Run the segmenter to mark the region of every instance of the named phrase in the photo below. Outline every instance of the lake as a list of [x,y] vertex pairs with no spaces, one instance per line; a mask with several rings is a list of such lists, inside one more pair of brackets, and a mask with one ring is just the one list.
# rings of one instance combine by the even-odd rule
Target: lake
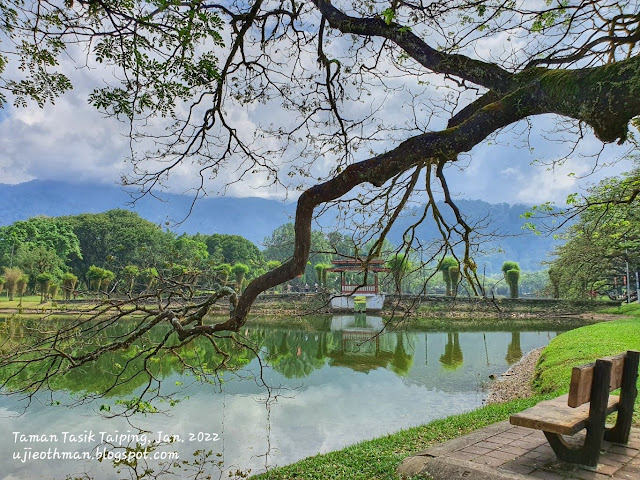
[[[113,389],[109,396],[73,406],[51,406],[51,403],[72,404],[81,396],[93,394],[111,382],[115,372],[127,369],[127,355],[112,355],[51,385],[54,392],[39,392],[28,407],[16,396],[0,396],[0,479],[64,478],[86,474],[95,479],[130,478],[127,467],[120,465],[120,475],[114,469],[113,460],[148,456],[137,463],[139,472],[147,463],[157,471],[173,463],[173,454],[190,461],[206,461],[203,468],[215,478],[229,478],[229,473],[238,470],[254,473],[385,434],[479,407],[487,394],[483,389],[491,374],[503,373],[527,351],[545,345],[560,332],[552,331],[386,331],[377,335],[384,323],[381,317],[350,315],[306,319],[296,328],[283,328],[257,320],[241,334],[260,351],[259,359],[246,350],[233,349],[226,370],[206,384],[184,370],[184,364],[198,359],[199,370],[206,371],[208,360],[207,342],[193,344],[178,358],[163,358],[151,371],[161,381],[160,394],[172,397],[153,404],[163,412],[108,418],[125,402],[140,393],[146,381],[135,376]],[[177,478],[188,477],[194,471],[173,469]],[[138,453],[125,450],[138,444]],[[195,451],[212,452],[206,457]],[[153,455],[166,457],[158,462]],[[152,441],[163,442],[157,448]]]

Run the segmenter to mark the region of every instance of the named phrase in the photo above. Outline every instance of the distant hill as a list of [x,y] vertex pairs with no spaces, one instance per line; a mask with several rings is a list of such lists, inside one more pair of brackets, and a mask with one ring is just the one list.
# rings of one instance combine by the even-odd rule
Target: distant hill
[[136,212],[142,217],[179,233],[223,233],[240,235],[252,241],[260,247],[264,237],[269,235],[278,226],[288,222],[295,209],[294,205],[272,200],[256,198],[205,197],[198,200],[189,216],[181,224],[175,225],[174,222],[182,221],[189,211],[193,198],[185,195],[161,194],[163,201],[149,196],[139,200],[134,206],[130,206],[131,198],[122,188],[115,185],[79,184],[36,180],[15,185],[0,184],[0,204],[4,206],[0,211],[0,225],[6,225],[38,215],[55,216],[73,215],[83,213],[97,213],[116,208],[125,208]]
[[[183,219],[191,206],[192,197],[163,193],[164,202],[151,197],[145,197],[132,206],[128,205],[131,199],[127,193],[117,186],[94,184],[78,184],[37,180],[16,185],[0,184],[0,203],[4,208],[0,209],[0,225],[6,225],[38,215],[55,216],[102,212],[114,208],[127,208],[136,212],[142,217],[179,233],[221,233],[241,235],[262,248],[262,241],[277,227],[292,220],[296,204],[258,198],[205,197],[197,201],[189,217],[177,226],[172,223]],[[477,260],[480,272],[486,263],[487,274],[498,272],[504,260],[514,260],[519,262],[523,270],[538,270],[553,247],[553,239],[533,235],[522,230],[523,220],[520,216],[528,207],[521,205],[491,204],[478,200],[457,200],[460,209],[471,221],[483,219],[490,220],[489,230],[498,233],[502,237],[483,243],[483,250],[489,253]],[[399,218],[389,235],[389,241],[399,245],[403,233],[414,221],[419,212],[415,209],[406,212]],[[419,239],[426,240],[434,237],[436,231],[433,224],[427,222],[416,230]]]

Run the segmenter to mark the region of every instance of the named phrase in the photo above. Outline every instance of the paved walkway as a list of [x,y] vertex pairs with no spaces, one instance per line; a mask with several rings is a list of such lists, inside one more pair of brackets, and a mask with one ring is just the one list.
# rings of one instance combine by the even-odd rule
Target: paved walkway
[[640,429],[632,429],[629,443],[625,445],[604,442],[603,449],[597,468],[567,464],[558,461],[542,432],[521,427],[515,427],[504,421],[431,448],[406,459],[398,469],[401,474],[408,476],[420,473],[428,473],[436,480],[453,480],[457,479],[476,480],[560,479],[592,480],[603,479],[631,479],[640,480]]

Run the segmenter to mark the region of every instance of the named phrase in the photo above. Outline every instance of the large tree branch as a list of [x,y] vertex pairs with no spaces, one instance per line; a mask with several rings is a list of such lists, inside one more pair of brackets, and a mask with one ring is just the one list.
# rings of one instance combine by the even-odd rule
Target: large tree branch
[[388,24],[382,18],[358,18],[347,15],[332,5],[329,0],[313,0],[323,17],[332,27],[342,32],[365,36],[382,37],[392,41],[401,48],[411,57],[426,68],[434,72],[453,75],[476,84],[501,93],[507,92],[513,74],[495,64],[479,61],[460,54],[449,54],[438,50],[430,46],[423,40],[405,27],[392,22]]

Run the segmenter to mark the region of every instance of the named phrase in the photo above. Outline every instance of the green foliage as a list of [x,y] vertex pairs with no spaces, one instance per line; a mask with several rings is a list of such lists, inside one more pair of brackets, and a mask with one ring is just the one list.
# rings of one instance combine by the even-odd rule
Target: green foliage
[[111,210],[98,214],[82,214],[65,218],[72,228],[78,239],[82,256],[72,256],[70,263],[74,273],[88,282],[86,275],[91,265],[102,268],[109,268],[120,269],[127,265],[133,265],[143,268],[159,265],[168,260],[174,252],[173,247],[174,240],[172,235],[161,230],[158,225],[141,218],[135,213],[125,210]]
[[41,296],[41,303],[44,303],[45,300],[49,291],[49,284],[53,281],[54,277],[53,275],[47,272],[42,272],[36,276],[36,283],[40,292]]
[[27,275],[23,275],[17,280],[16,285],[16,292],[21,298],[23,297],[27,289],[29,278]]
[[62,282],[62,287],[65,299],[66,300],[70,300],[77,285],[78,281],[78,277],[70,272],[66,272],[68,273],[63,274],[61,278]]
[[217,278],[221,285],[226,285],[232,270],[232,265],[225,263],[218,265],[215,269],[215,271]]
[[64,261],[53,251],[41,245],[37,245],[30,243],[26,243],[19,247],[16,254],[15,263],[28,274],[32,283],[35,282],[35,278],[38,274],[46,271],[52,272],[56,275],[60,275],[65,268]]
[[[115,0],[106,5],[94,3],[74,6],[72,0],[37,8],[37,14],[21,1],[9,0],[0,4],[1,31],[10,41],[12,48],[4,48],[0,60],[0,70],[3,74],[2,91],[9,91],[14,97],[14,105],[23,107],[32,101],[41,107],[48,103],[54,103],[56,98],[73,87],[69,78],[58,70],[58,57],[71,54],[67,49],[67,42],[80,43],[87,49],[87,55],[113,70],[120,72],[121,85],[108,85],[94,90],[89,97],[91,103],[102,110],[129,118],[142,113],[164,117],[173,115],[177,104],[191,98],[194,91],[204,88],[213,88],[220,76],[215,50],[224,46],[220,32],[225,25],[213,9],[204,8],[200,2],[183,2],[161,1],[147,2]],[[90,30],[99,34],[95,38],[85,39],[83,34]],[[0,109],[6,101],[4,92],[0,97]],[[136,81],[130,82],[131,75],[135,75]],[[11,69],[4,68],[9,64],[13,65]]]
[[328,269],[332,268],[333,265],[328,263],[320,263],[316,264],[314,268],[316,272],[318,278],[318,282],[324,289],[328,289],[327,280]]
[[567,241],[554,250],[555,257],[549,270],[553,295],[565,298],[582,299],[608,293],[624,295],[623,278],[626,274],[626,265],[628,261],[631,273],[640,269],[640,210],[638,206],[639,198],[636,193],[640,188],[640,167],[636,167],[630,172],[618,177],[605,179],[590,189],[587,196],[578,204],[573,205],[568,213],[580,212],[578,220],[561,238]]
[[283,263],[277,260],[271,260],[266,263],[267,270],[270,271],[275,269],[281,266],[282,264]]
[[183,234],[174,241],[170,256],[171,262],[183,264],[190,269],[202,267],[209,257],[209,253],[207,249],[207,245],[203,242],[192,238],[185,234]]
[[518,293],[518,284],[520,276],[520,270],[515,268],[507,271],[505,275],[505,278],[510,289],[510,298],[518,298],[519,294]]
[[514,261],[505,261],[501,267],[501,271],[506,275],[509,270],[515,270],[520,271],[520,267],[518,263]]
[[381,12],[381,15],[386,24],[389,25],[393,22],[394,19],[396,14],[394,9],[390,8],[388,8]]
[[215,234],[211,235],[199,235],[195,237],[203,240],[206,244],[209,256],[218,263],[225,263],[230,264],[239,263],[243,263],[249,266],[252,271],[256,269],[265,267],[265,262],[262,254],[256,245],[243,237],[236,235]]
[[446,256],[438,265],[438,270],[442,272],[443,279],[446,285],[446,295],[451,297],[452,293],[452,282],[450,276],[450,271],[451,267],[455,267],[459,269],[459,263],[454,257],[450,256]]
[[236,288],[236,292],[241,292],[243,287],[243,282],[246,275],[251,270],[248,266],[242,263],[235,263],[231,268],[231,273],[235,276]]
[[10,268],[5,267],[3,276],[5,288],[11,302],[14,298],[17,287],[18,280],[24,276],[22,270],[16,267]]
[[91,265],[87,273],[87,277],[90,283],[90,288],[96,291],[106,291],[110,283],[115,279],[115,275],[112,271]]
[[157,269],[154,267],[150,267],[140,271],[140,276],[143,280],[147,289],[152,288],[155,282],[159,275]]
[[49,298],[53,301],[56,297],[58,293],[60,285],[57,283],[53,283],[53,282],[49,284],[48,290],[48,294]]
[[451,294],[455,296],[457,293],[457,288],[461,278],[460,269],[458,265],[450,266],[448,271],[449,279],[451,286]]
[[25,221],[18,221],[8,226],[0,227],[0,262],[4,265],[9,265],[13,257],[21,249],[32,251],[37,248],[51,252],[59,258],[58,262],[62,265],[72,256],[81,256],[79,241],[68,221],[61,218],[34,217]]
[[387,261],[386,265],[391,271],[394,280],[396,291],[398,294],[402,293],[402,280],[407,273],[412,267],[412,265],[409,260],[408,256],[403,253],[396,253],[390,257]]
[[[277,260],[283,263],[293,256],[295,234],[293,223],[288,223],[279,227],[268,237],[264,239],[265,248],[262,252],[265,260]],[[300,281],[301,284],[312,282],[316,277],[313,265],[320,263],[330,263],[332,259],[332,255],[330,253],[333,249],[326,237],[320,232],[316,231],[312,231],[311,238],[311,248],[308,263],[305,270],[304,276]],[[353,247],[348,254],[353,256]],[[345,244],[340,247],[346,248]],[[343,242],[344,238],[339,240]]]

